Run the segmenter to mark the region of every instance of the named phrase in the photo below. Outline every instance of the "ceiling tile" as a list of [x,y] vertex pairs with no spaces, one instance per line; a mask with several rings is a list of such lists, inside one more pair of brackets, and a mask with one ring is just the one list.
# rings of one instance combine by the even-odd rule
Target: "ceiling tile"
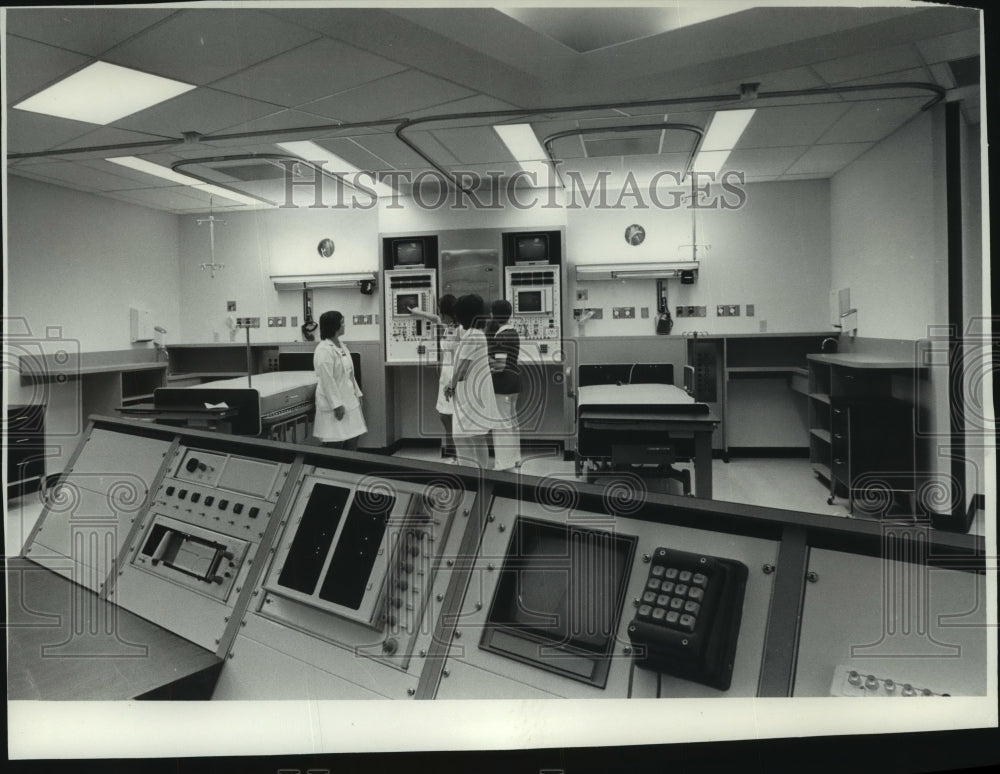
[[91,132],[98,127],[93,124],[39,114],[17,109],[7,110],[7,133],[8,153],[20,153],[33,152],[52,149]]
[[297,106],[350,89],[405,69],[400,65],[338,41],[322,38],[212,84],[215,88],[288,107]]
[[[50,179],[75,187],[79,186],[91,190],[110,191],[142,187],[140,183],[115,174],[108,169],[100,170],[88,164],[84,164],[68,161],[59,161],[33,168],[39,173]],[[115,165],[107,164],[109,168]]]
[[586,153],[582,137],[580,134],[573,134],[553,140],[550,144],[552,157],[556,159],[569,159],[586,158]]
[[91,61],[89,57],[8,34],[6,42],[5,60],[6,64],[7,106],[15,104],[79,69]]
[[[72,154],[71,158],[75,161],[86,159],[103,159],[110,156],[125,155],[136,155],[142,153],[144,149],[140,148],[107,149],[106,146],[112,146],[144,142],[155,143],[165,141],[164,136],[130,131],[109,126],[105,126],[78,137],[67,143],[57,147],[61,150],[77,148],[106,148],[102,150],[84,151]],[[151,145],[148,149],[155,147]]]
[[831,175],[848,165],[872,147],[873,143],[850,143],[848,144],[831,144],[814,146],[808,149],[785,171],[789,174],[812,174]]
[[883,100],[876,102],[856,102],[820,139],[823,144],[837,143],[874,142],[880,140],[915,116],[921,106],[927,102],[926,98],[904,98],[906,99]]
[[321,141],[319,144],[352,165],[363,171],[382,171],[392,169],[390,165],[384,160],[372,154],[364,148],[350,139],[341,138]]
[[59,8],[7,9],[7,29],[9,33],[95,57],[176,12],[171,9],[133,8],[129,9],[117,8],[113,14],[101,9]]
[[660,132],[646,132],[631,136],[621,135],[607,135],[600,137],[583,137],[588,158],[593,158],[611,156],[630,156],[654,154],[659,150]]
[[[904,70],[890,72],[849,81],[838,85],[867,85],[885,83],[901,83],[905,82],[928,83],[934,84],[935,80],[928,68],[922,66]],[[888,98],[899,97],[902,93],[908,95],[920,92],[911,89],[907,90],[894,89],[885,91]],[[882,92],[870,92],[868,96],[876,96]],[[928,100],[933,96],[930,92],[926,92]]]
[[759,148],[751,150],[736,150],[731,153],[725,164],[723,169],[743,172],[747,178],[755,176],[775,176],[781,174],[806,150],[808,146],[793,146],[777,148]]
[[153,29],[141,34],[104,56],[107,61],[198,85],[204,85],[232,74],[315,39],[316,34],[257,11],[244,8],[183,10]]
[[500,139],[492,127],[452,128],[432,129],[431,133],[443,146],[447,148],[453,157],[463,164],[484,163],[495,161],[510,161],[512,157],[511,153]]
[[[407,118],[421,118],[426,116],[444,114],[457,114],[461,115],[482,112],[494,112],[514,110],[517,108],[510,104],[486,95],[478,94],[472,96],[441,104],[421,110],[409,111]],[[500,118],[484,119],[485,120],[494,121],[505,120]]]
[[218,132],[273,112],[275,106],[207,88],[202,87],[114,122],[115,127],[181,138],[184,132],[193,131],[206,134]]
[[836,121],[849,110],[849,106],[841,102],[826,104],[816,104],[779,107],[768,107],[757,110],[740,139],[737,148],[762,148],[812,144]]
[[815,71],[829,84],[836,84],[886,72],[891,72],[921,66],[923,63],[916,48],[909,43],[880,49],[875,55],[870,52],[814,64]]
[[968,29],[917,42],[917,47],[927,64],[975,56],[980,53],[980,32],[977,26]]
[[[262,131],[275,131],[283,129],[294,129],[304,127],[328,125],[337,123],[329,118],[291,109],[282,109],[241,124],[232,126],[227,129],[226,134]],[[279,141],[279,139],[266,138],[270,141]]]
[[[202,199],[195,194],[195,189],[191,189],[181,186],[168,186],[163,187],[138,189],[117,192],[117,197],[131,202],[162,209],[173,209],[177,207],[193,207],[202,205]],[[208,197],[204,196],[204,207],[208,207]]]
[[373,154],[384,160],[396,169],[424,169],[428,163],[392,134],[373,134],[355,138],[356,142]]
[[417,71],[407,71],[383,78],[373,83],[303,105],[303,109],[349,122],[360,122],[408,116],[411,111],[449,102],[472,94],[471,90]]

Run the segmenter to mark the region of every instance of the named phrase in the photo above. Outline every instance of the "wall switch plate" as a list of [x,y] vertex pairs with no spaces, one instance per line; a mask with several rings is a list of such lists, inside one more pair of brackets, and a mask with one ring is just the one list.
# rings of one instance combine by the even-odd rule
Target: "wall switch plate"
[[716,316],[720,317],[723,316],[727,316],[727,307],[723,305],[717,305]]
[[728,316],[740,316],[740,305],[730,305],[728,308]]
[[755,304],[746,304],[746,317],[753,317],[755,313]]
[[590,319],[594,320],[598,320],[603,319],[603,308],[587,308],[583,311],[593,313]]
[[352,324],[357,325],[361,324],[361,316],[359,315],[353,315],[352,320]]
[[278,325],[277,318],[275,317],[268,317],[268,321],[267,323],[268,327],[277,327]]
[[236,301],[227,301],[227,310],[228,312],[232,312],[237,310]]
[[576,300],[583,301],[588,300],[588,293],[589,293],[588,289],[578,289],[576,292]]
[[291,319],[290,325],[294,327],[298,325],[298,320],[297,316],[292,316]]
[[634,319],[635,315],[635,307],[613,307],[613,319]]
[[640,315],[642,319],[648,319],[650,315],[650,311],[648,307],[641,307],[640,311]]

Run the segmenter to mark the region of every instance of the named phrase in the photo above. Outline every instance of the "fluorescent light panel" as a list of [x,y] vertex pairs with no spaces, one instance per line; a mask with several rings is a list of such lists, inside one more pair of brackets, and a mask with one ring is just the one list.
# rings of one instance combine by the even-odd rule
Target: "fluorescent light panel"
[[563,187],[553,172],[552,166],[546,154],[532,128],[529,124],[507,124],[494,126],[494,129],[523,171],[534,175],[537,187],[545,187],[550,179],[556,180],[558,187]]
[[197,87],[192,85],[100,61],[92,64],[14,106],[14,108],[57,117],[104,125],[182,94]]
[[322,168],[325,172],[340,177],[347,175],[360,175],[363,179],[359,181],[376,192],[379,198],[394,196],[396,192],[394,188],[384,182],[377,180],[375,173],[360,170],[342,158],[311,141],[294,141],[286,143],[277,143],[278,147],[301,158],[306,161],[315,162],[326,162]]
[[234,192],[219,186],[208,184],[165,167],[134,156],[108,158],[106,161],[154,176],[177,184],[195,188],[202,192],[228,199],[242,204],[255,205],[264,204],[260,200]]
[[744,109],[717,112],[713,118],[693,164],[693,170],[702,173],[718,173],[722,167],[755,113],[755,109]]

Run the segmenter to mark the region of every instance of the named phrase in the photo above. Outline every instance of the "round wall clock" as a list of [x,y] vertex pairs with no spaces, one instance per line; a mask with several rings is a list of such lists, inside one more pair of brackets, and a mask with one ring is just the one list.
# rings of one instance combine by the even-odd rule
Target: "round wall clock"
[[645,235],[645,230],[641,225],[633,224],[626,228],[625,233],[625,238],[628,243],[633,246],[638,246],[644,241]]
[[335,244],[333,240],[329,238],[324,238],[318,243],[317,250],[320,256],[328,258],[328,257],[332,256],[335,250]]

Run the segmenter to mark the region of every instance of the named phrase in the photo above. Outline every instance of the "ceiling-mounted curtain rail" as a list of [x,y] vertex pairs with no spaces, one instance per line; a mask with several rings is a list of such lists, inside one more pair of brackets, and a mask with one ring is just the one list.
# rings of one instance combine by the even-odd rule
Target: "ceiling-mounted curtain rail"
[[[756,93],[751,101],[747,99],[745,93],[596,104],[433,115],[414,119],[394,119],[365,122],[332,124],[282,129],[203,135],[197,137],[197,143],[273,137],[335,131],[348,131],[361,128],[394,127],[395,136],[452,184],[455,188],[471,194],[458,180],[405,135],[405,131],[419,125],[436,122],[488,118],[497,119],[526,118],[534,116],[603,110],[617,110],[650,107],[671,107],[712,103],[755,103],[765,100],[907,89],[931,92],[934,96],[920,108],[923,112],[946,98],[946,90],[936,84],[917,82],[898,82]],[[161,148],[192,143],[188,136],[175,140],[161,140],[144,143],[130,143],[7,154],[8,161],[44,157],[62,157],[96,152],[130,150],[142,148]]]

